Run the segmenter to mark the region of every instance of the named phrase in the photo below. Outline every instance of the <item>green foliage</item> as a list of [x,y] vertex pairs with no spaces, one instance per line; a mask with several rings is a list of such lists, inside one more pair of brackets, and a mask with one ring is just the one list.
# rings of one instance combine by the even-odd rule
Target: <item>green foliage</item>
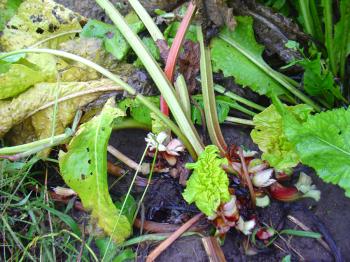
[[4,29],[6,24],[8,20],[10,20],[13,15],[15,15],[16,12],[23,0],[7,0],[5,6],[2,7],[0,3],[0,32]]
[[[151,110],[139,101],[131,98],[125,98],[118,103],[118,107],[128,114],[135,120],[139,122],[144,124],[149,125],[152,123]],[[154,96],[156,97],[147,97],[148,101],[149,100],[153,103],[159,108],[160,104],[159,97]]]
[[[176,21],[172,23],[165,29],[164,34],[164,36],[167,40],[169,45],[171,45],[174,39],[180,25],[180,24],[181,23]],[[190,25],[186,33],[185,38],[185,39],[190,40],[194,42],[198,41],[197,40],[196,26],[192,25]]]
[[[89,22],[84,26],[83,30],[80,35],[84,37],[91,37],[98,38],[103,40],[105,49],[119,60],[124,59],[130,49],[130,46],[121,33],[115,26],[108,24],[102,22],[97,20],[89,20]],[[136,33],[140,32],[144,28],[143,24],[134,13],[130,13],[126,18],[127,21],[132,30]]]
[[112,123],[114,119],[123,115],[123,113],[112,105],[112,101],[110,99],[103,109],[100,115],[95,117],[85,124],[81,125],[76,135],[71,141],[68,146],[68,152],[65,153],[61,151],[59,155],[59,163],[61,174],[66,183],[77,193],[82,201],[84,208],[91,211],[92,218],[96,219],[99,226],[118,243],[122,242],[131,234],[131,226],[127,217],[121,214],[112,201],[108,191],[107,174],[107,145],[112,129]]
[[300,122],[293,116],[284,112],[284,121],[285,135],[288,140],[294,147],[303,164],[307,165],[315,169],[318,175],[326,182],[337,184],[345,190],[346,196],[350,197],[350,113],[350,109],[341,108],[320,113],[310,117],[304,122]]
[[[160,53],[159,49],[151,37],[143,37],[142,40],[145,45],[147,48],[149,52],[150,52],[154,59],[158,61],[160,58]],[[143,67],[143,65],[140,59],[138,57],[137,59],[134,63],[134,66],[139,67]]]
[[322,63],[321,58],[321,54],[318,54],[316,59],[311,60],[307,59],[304,59],[298,62],[305,70],[303,78],[304,88],[307,93],[312,96],[316,96],[326,100],[328,104],[333,105],[336,98],[340,99],[342,96],[339,88],[335,86],[333,74],[328,70],[326,68]]
[[219,151],[217,147],[213,145],[208,145],[199,157],[197,163],[190,163],[186,164],[186,168],[193,169],[193,173],[187,182],[183,195],[184,199],[190,204],[194,202],[201,211],[208,216],[212,216],[222,202],[224,203],[230,200],[230,194],[228,190],[229,182],[227,175],[220,165],[227,164],[227,160],[219,157],[218,153]]
[[[287,171],[298,164],[300,160],[299,156],[295,151],[294,145],[288,140],[284,133],[283,124],[283,119],[276,109],[274,105],[271,105],[260,113],[255,116],[253,120],[255,126],[251,134],[253,141],[258,145],[260,150],[263,152],[262,159],[268,161],[269,164],[278,170]],[[295,106],[289,106],[285,108],[299,121],[305,122],[313,108],[303,104]]]
[[[237,104],[234,100],[229,98],[230,97],[222,96],[216,96],[216,100],[218,119],[219,123],[223,123],[226,119],[230,110],[233,106]],[[200,107],[199,109],[196,105],[191,105],[191,114],[192,122],[195,124],[201,125],[202,123],[201,114],[201,110],[205,109],[204,108],[203,99],[202,95],[195,95],[190,97],[195,100]]]
[[261,69],[261,67],[265,67],[268,71],[273,71],[262,58],[264,47],[258,44],[255,39],[252,25],[253,21],[252,17],[236,17],[237,22],[237,26],[234,31],[231,31],[226,27],[221,31],[220,36],[213,39],[211,43],[211,54],[213,65],[213,71],[218,72],[222,71],[225,76],[233,76],[236,83],[245,86],[249,86],[254,91],[262,95],[266,95],[270,97],[277,94],[277,96],[285,94],[283,87],[277,82],[271,76]]
[[54,56],[47,54],[30,54],[25,57],[27,58],[22,58],[12,63],[6,61],[0,60],[0,99],[10,98],[17,95],[21,93],[33,85],[40,82],[55,82],[57,73],[56,66],[56,59]]

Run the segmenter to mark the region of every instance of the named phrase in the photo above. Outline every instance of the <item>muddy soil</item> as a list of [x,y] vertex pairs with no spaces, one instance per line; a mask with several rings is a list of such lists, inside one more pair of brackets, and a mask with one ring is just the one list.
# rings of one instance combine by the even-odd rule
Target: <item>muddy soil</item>
[[[312,176],[314,182],[321,191],[321,200],[317,202],[310,200],[304,200],[292,203],[284,203],[273,201],[269,207],[264,209],[258,208],[257,213],[260,221],[277,229],[288,228],[300,229],[287,219],[287,215],[292,215],[314,231],[326,233],[328,237],[333,238],[342,255],[343,261],[350,261],[350,242],[349,235],[350,199],[345,198],[343,190],[335,186],[323,183],[314,173],[311,169],[301,166],[294,172],[298,174],[302,171]],[[279,239],[269,248],[260,250],[257,255],[249,256],[245,254],[243,243],[244,237],[234,229],[229,232],[222,248],[227,261],[279,261],[288,254],[292,255],[292,261],[334,261],[334,252],[329,252],[314,239],[285,236],[283,240]],[[197,212],[196,208],[185,203],[181,196],[182,188],[176,180],[167,175],[157,175],[147,194],[145,201],[145,219],[154,221],[180,224]],[[192,236],[179,239],[160,256],[157,261],[209,261],[201,242],[200,237]],[[113,133],[110,143],[136,161],[140,159],[145,145],[144,138],[147,132],[139,130],[126,130]],[[238,126],[226,125],[222,128],[226,140],[228,144],[242,145],[248,148],[256,150],[257,148],[251,140],[249,135],[250,129]],[[126,190],[131,176],[122,180],[112,191],[115,195],[122,195],[122,191]],[[139,254],[139,261],[143,261],[148,251],[152,250],[152,246],[141,246]],[[134,191],[136,195],[143,190],[137,187]]]

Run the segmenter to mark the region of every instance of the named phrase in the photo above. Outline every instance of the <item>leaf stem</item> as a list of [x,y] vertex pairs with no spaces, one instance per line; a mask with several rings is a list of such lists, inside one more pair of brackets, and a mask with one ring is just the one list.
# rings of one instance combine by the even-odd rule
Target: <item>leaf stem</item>
[[[176,131],[182,135],[181,139],[186,146],[192,145],[190,149],[193,154],[193,148],[198,156],[204,149],[203,145],[200,140],[199,136],[192,123],[188,120],[176,98],[174,89],[162,70],[147,49],[139,37],[131,29],[122,16],[109,0],[95,0],[106,12],[140,59],[157,86],[169,106],[172,113],[178,125],[183,133]],[[161,120],[167,124],[170,121],[164,120],[168,117],[158,116]],[[187,137],[186,142],[183,140],[183,135]],[[139,99],[143,101],[147,99]],[[135,93],[134,89],[132,92]]]
[[335,52],[333,40],[333,18],[332,5],[332,1],[330,0],[322,0],[323,11],[324,13],[325,33],[325,43],[327,50],[330,67],[334,77],[337,73],[336,65],[334,56]]
[[243,119],[235,117],[228,116],[225,120],[227,122],[241,124],[252,126],[254,126],[254,124],[252,120]]
[[203,35],[201,26],[197,25],[197,38],[199,42],[200,46],[200,69],[202,90],[203,102],[204,106],[204,110],[208,132],[212,143],[216,145],[219,149],[222,155],[226,155],[227,145],[221,132],[220,125],[218,119],[217,112],[212,73],[210,54],[210,49],[204,45]]
[[214,86],[215,91],[216,91],[222,94],[235,100],[236,101],[246,105],[257,110],[262,111],[266,108],[262,106],[257,104],[234,93],[233,92],[226,89],[223,86],[216,84]]

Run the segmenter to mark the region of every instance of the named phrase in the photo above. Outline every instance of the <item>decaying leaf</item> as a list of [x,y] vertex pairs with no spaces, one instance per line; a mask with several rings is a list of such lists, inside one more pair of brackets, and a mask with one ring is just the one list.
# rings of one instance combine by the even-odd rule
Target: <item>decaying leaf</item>
[[[33,129],[26,127],[26,130],[35,130],[35,137],[40,138],[44,138],[51,135],[51,130],[53,111],[53,104],[48,108],[33,114],[37,109],[55,101],[56,95],[58,99],[75,94],[79,92],[102,88],[113,87],[117,88],[112,81],[103,79],[98,81],[81,82],[45,83],[36,84],[33,88],[29,89],[11,100],[0,100],[0,114],[2,117],[0,120],[0,137],[4,136],[12,127],[19,124],[29,117]],[[76,110],[99,97],[102,92],[96,92],[83,95],[59,103],[56,118],[56,133],[62,133],[67,126],[71,123],[74,117]],[[29,121],[25,121],[25,125],[28,126]],[[27,134],[27,136],[33,137],[33,134]],[[24,127],[17,127],[22,131]],[[25,137],[23,133],[21,137]],[[15,142],[19,143],[22,141],[17,141]]]
[[[27,0],[20,5],[15,16],[13,16],[6,26],[0,39],[1,48],[5,51],[10,51],[27,47],[54,34],[81,29],[80,22],[84,19],[80,15],[51,0]],[[63,42],[71,38],[74,34],[68,35],[51,40],[41,46],[44,47],[57,48],[59,43]]]
[[[0,70],[4,73],[0,73],[0,99],[4,99],[15,96],[19,94],[27,89],[33,85],[37,83],[44,82],[54,82],[57,77],[56,62],[56,58],[49,54],[28,54],[25,58],[21,58],[15,62],[7,64],[8,66],[7,70]],[[0,67],[2,66],[0,63]]]
[[126,216],[121,214],[112,201],[108,191],[107,174],[107,145],[112,129],[112,123],[115,118],[125,115],[122,111],[116,108],[112,102],[114,100],[108,100],[100,115],[96,116],[88,122],[80,126],[79,130],[69,144],[67,153],[60,151],[59,158],[59,163],[61,174],[67,185],[76,192],[82,201],[84,208],[91,211],[92,218],[97,220],[98,226],[104,230],[104,232],[111,236],[115,242],[120,243],[124,241],[131,233],[131,225]]

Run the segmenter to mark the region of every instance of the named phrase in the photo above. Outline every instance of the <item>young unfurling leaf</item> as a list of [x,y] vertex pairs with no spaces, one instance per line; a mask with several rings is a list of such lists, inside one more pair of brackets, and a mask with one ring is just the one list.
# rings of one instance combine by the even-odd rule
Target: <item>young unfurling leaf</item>
[[209,216],[213,215],[221,203],[224,203],[230,200],[230,194],[228,190],[229,181],[226,173],[221,167],[222,164],[227,164],[227,160],[219,157],[218,153],[219,151],[217,147],[213,145],[209,145],[199,157],[198,161],[195,163],[190,163],[186,164],[186,168],[194,170],[190,178],[187,182],[186,188],[183,194],[184,199],[189,203],[195,202],[196,206],[205,214]]

